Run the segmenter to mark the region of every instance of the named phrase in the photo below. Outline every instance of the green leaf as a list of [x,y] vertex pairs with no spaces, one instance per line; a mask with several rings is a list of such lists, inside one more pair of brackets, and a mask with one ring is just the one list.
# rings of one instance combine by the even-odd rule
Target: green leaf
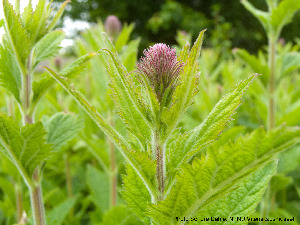
[[50,14],[50,10],[47,5],[47,1],[43,0],[39,1],[34,11],[31,15],[31,18],[29,22],[26,27],[28,31],[32,43],[35,43],[41,39],[46,33],[46,27]]
[[122,205],[118,205],[107,212],[103,217],[102,223],[98,225],[101,225],[142,225],[143,223],[137,219],[137,218],[131,211],[127,209],[127,207]]
[[283,78],[285,76],[293,73],[291,72],[293,71],[300,68],[300,52],[289,52],[285,54],[284,55],[282,61],[282,65],[281,72]]
[[4,48],[1,44],[0,49],[0,85],[4,87],[8,92],[12,93],[18,102],[20,102],[20,98],[21,80],[21,74],[14,57],[7,48]]
[[7,1],[9,0],[3,0],[3,5],[5,20],[5,31],[12,49],[17,59],[18,65],[23,72],[25,62],[29,54],[30,50],[30,41],[27,34],[26,30],[22,25],[20,17],[20,15],[15,13],[13,9],[13,6]]
[[110,201],[109,200],[110,193],[109,186],[110,188],[108,176],[103,172],[102,172],[91,166],[88,166],[86,174],[86,182],[90,190],[91,194],[91,199],[94,203],[101,211],[102,213],[106,212],[109,208]]
[[138,216],[140,220],[146,224],[149,224],[150,222],[149,218],[145,215],[148,203],[151,202],[151,196],[148,191],[143,182],[134,169],[128,164],[126,166],[126,170],[127,174],[123,176],[123,186],[124,190],[121,193],[122,197],[127,204],[128,208],[129,208]]
[[25,180],[25,182],[30,181],[29,175],[32,175],[35,168],[50,157],[52,153],[51,150],[52,150],[51,145],[45,143],[44,137],[46,133],[41,122],[38,122],[34,124],[28,124],[20,129],[16,121],[9,117],[4,114],[0,114],[0,149],[15,165]]
[[75,90],[74,85],[70,83],[68,79],[64,77],[61,77],[49,68],[45,67],[48,71],[51,76],[66,90],[83,109],[98,126],[110,139],[115,145],[120,152],[124,157],[130,164],[138,174],[141,179],[142,179],[144,184],[151,195],[151,197],[155,199],[157,198],[157,194],[153,185],[150,180],[146,177],[145,173],[140,166],[140,162],[135,159],[132,155],[133,150],[127,141],[98,113],[94,107],[90,106],[88,102]]
[[134,24],[130,24],[130,25],[125,24],[125,25],[122,30],[118,37],[117,41],[116,39],[115,47],[118,52],[120,52],[122,49],[127,43],[134,28]]
[[166,152],[167,156],[167,169],[170,173],[171,177],[176,173],[180,166],[184,162],[189,162],[195,154],[199,153],[204,146],[216,140],[220,134],[225,128],[227,123],[230,121],[232,116],[235,112],[237,108],[242,102],[241,98],[249,86],[253,81],[257,75],[252,75],[247,79],[241,82],[230,92],[221,99],[216,105],[205,120],[198,126],[192,130],[186,132],[182,135],[179,135],[175,140],[175,141],[168,146]]
[[254,72],[262,75],[262,79],[264,84],[267,84],[270,74],[270,71],[268,65],[263,62],[256,57],[256,56],[249,54],[246,50],[242,49],[238,49],[234,51],[235,55],[237,56],[247,64],[249,65]]
[[50,225],[62,225],[66,217],[76,203],[78,196],[74,196],[76,197],[69,198],[58,205],[50,211],[47,214],[47,224]]
[[272,10],[271,15],[271,24],[274,30],[277,33],[278,37],[283,27],[292,21],[292,19],[295,14],[300,8],[300,4],[299,0],[282,0],[276,8]]
[[[65,76],[63,77],[73,78],[80,74],[86,67],[88,64],[90,59],[96,55],[96,53],[92,52],[81,57],[76,60],[63,69],[60,73],[60,75]],[[43,78],[38,81],[34,81],[32,85],[33,93],[34,93],[33,98],[33,103],[34,105],[38,103],[41,98],[51,86],[55,83],[53,79],[48,76]]]
[[40,40],[38,42],[35,46],[34,49],[34,53],[35,61],[34,65],[37,65],[39,62],[47,60],[56,55],[60,49],[60,45],[65,36],[64,32],[60,30],[58,30],[47,34]]
[[184,62],[184,68],[181,72],[179,78],[180,76],[180,81],[173,95],[172,103],[170,108],[165,108],[162,110],[161,119],[165,123],[167,128],[163,135],[165,139],[176,127],[180,119],[187,109],[193,102],[194,98],[198,91],[197,89],[199,80],[199,74],[198,63],[197,61],[200,55],[203,37],[205,30],[200,32],[200,33],[189,54],[188,55],[188,51],[189,43],[185,46],[180,54],[179,60],[183,60],[181,61]]
[[83,123],[79,120],[78,116],[76,116],[72,114],[61,113],[57,113],[55,114],[49,118],[43,117],[43,120],[42,120],[47,131],[47,143],[53,144],[53,149],[58,150],[63,146],[69,141],[75,138],[80,130],[83,128]]
[[[210,148],[205,156],[202,156],[201,159],[195,158],[192,165],[185,163],[181,166],[181,171],[177,176],[176,182],[166,199],[160,202],[156,205],[150,204],[148,214],[153,220],[159,224],[184,224],[184,222],[176,221],[176,217],[184,218],[182,217],[191,218],[201,216],[219,216],[227,218],[231,216],[248,216],[254,209],[258,203],[271,176],[275,172],[276,164],[276,158],[278,153],[287,149],[300,141],[300,129],[296,127],[279,127],[267,133],[261,127],[245,137],[239,138],[234,144],[230,143],[220,148]],[[237,224],[235,221],[228,224]]]
[[0,22],[0,28],[4,26],[4,19],[1,19]]
[[102,37],[108,50],[110,58],[108,69],[109,76],[111,89],[113,93],[112,95],[115,103],[120,111],[119,113],[124,122],[127,126],[130,132],[134,134],[138,138],[142,144],[146,143],[150,141],[153,135],[152,125],[150,123],[147,119],[145,113],[141,110],[140,105],[137,98],[134,85],[132,80],[126,69],[119,58],[116,50],[113,45],[105,34],[103,32]]
[[252,15],[258,19],[266,31],[268,31],[268,29],[270,14],[266,12],[256,9],[251,3],[246,0],[241,0],[241,2],[244,6]]
[[60,7],[58,11],[55,15],[54,17],[46,29],[48,33],[49,32],[55,27],[55,26],[62,15],[67,4],[71,2],[71,0],[66,0]]

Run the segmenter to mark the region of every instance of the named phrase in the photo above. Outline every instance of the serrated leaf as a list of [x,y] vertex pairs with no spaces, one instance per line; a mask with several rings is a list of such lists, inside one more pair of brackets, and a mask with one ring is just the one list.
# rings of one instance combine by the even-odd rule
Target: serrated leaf
[[47,213],[47,224],[50,225],[62,225],[66,217],[70,211],[74,206],[77,200],[78,196],[74,196],[76,197],[69,198],[67,199]]
[[282,0],[276,8],[272,10],[270,18],[271,20],[271,24],[274,30],[277,34],[278,36],[281,31],[281,30],[286,24],[290,23],[292,19],[295,14],[300,8],[300,4],[299,0]]
[[[134,134],[140,141],[142,143],[146,143],[151,140],[153,133],[152,126],[141,109],[137,99],[134,86],[129,74],[119,58],[116,50],[111,42],[103,32],[102,37],[106,46],[109,50],[108,51],[110,59],[108,67],[108,71],[110,79],[110,86],[113,93],[113,97],[114,101],[118,108],[120,112],[119,113],[121,117],[127,126],[130,132]],[[145,150],[144,148],[140,150]]]
[[[148,191],[147,188],[142,180],[138,175],[134,169],[128,164],[126,164],[126,169],[127,175],[123,175],[123,186],[124,190],[121,193],[122,197],[129,207],[145,224],[149,224],[149,219],[145,215],[147,204],[153,201],[155,199],[151,199],[151,196]],[[146,153],[134,153],[134,156],[141,166],[141,168],[145,173],[148,179],[153,183],[155,182],[156,178],[156,162],[151,159]]]
[[41,122],[38,122],[34,124],[28,124],[20,129],[16,121],[9,117],[4,114],[0,114],[0,140],[1,142],[0,149],[15,165],[24,178],[30,180],[28,175],[32,175],[35,168],[50,157],[52,148],[51,145],[45,143],[44,137],[46,133]]
[[113,208],[106,213],[105,214],[103,217],[103,219],[100,225],[141,225],[144,224],[140,221],[138,219],[130,210],[128,210],[126,206],[120,205]]
[[166,124],[167,128],[163,135],[165,139],[176,127],[180,119],[187,109],[192,103],[197,92],[198,81],[199,77],[198,63],[197,61],[200,55],[203,37],[205,30],[200,32],[200,33],[189,54],[188,53],[188,45],[184,48],[180,54],[179,60],[187,59],[183,61],[184,67],[179,76],[179,85],[177,86],[173,95],[172,103],[170,108],[164,108],[161,114],[162,121]]
[[[202,156],[201,159],[195,158],[192,165],[185,163],[182,167],[180,174],[177,175],[177,180],[166,199],[160,202],[156,205],[150,204],[148,214],[157,224],[184,224],[186,222],[176,221],[176,217],[185,218],[191,218],[197,216],[203,216],[215,214],[223,216],[228,215],[248,216],[258,203],[270,177],[275,171],[276,162],[274,160],[279,152],[287,149],[300,141],[300,128],[279,127],[267,133],[261,128],[244,137],[239,138],[234,144],[230,143],[220,148],[210,148],[205,156]],[[226,204],[221,209],[219,203]],[[238,202],[245,202],[244,204],[238,205]],[[233,208],[232,202],[238,206]],[[243,198],[252,199],[249,202]]]
[[49,118],[43,118],[43,120],[42,120],[47,131],[47,143],[53,144],[53,149],[58,150],[63,146],[69,141],[75,138],[80,130],[83,128],[83,123],[79,120],[78,116],[72,115],[73,114],[61,113],[57,113],[55,114]]
[[64,32],[60,30],[58,30],[47,34],[40,40],[38,42],[35,46],[34,49],[34,53],[35,61],[34,65],[36,66],[39,62],[47,60],[56,55],[60,49],[60,45],[65,36]]
[[3,0],[3,5],[5,20],[5,31],[12,49],[17,59],[20,69],[22,69],[22,63],[25,64],[25,62],[29,54],[30,50],[30,41],[28,37],[28,35],[25,28],[23,27],[21,22],[20,15],[15,13],[13,9],[13,6],[7,1],[9,0]]
[[148,190],[151,194],[152,198],[157,198],[157,194],[153,185],[149,179],[148,180],[143,170],[140,169],[140,163],[132,155],[132,151],[131,147],[127,141],[98,113],[94,107],[90,106],[88,102],[77,92],[72,84],[65,78],[58,75],[53,71],[45,66],[51,76],[66,90],[83,109],[89,116],[98,126],[110,139],[124,157],[130,164],[135,170],[143,181]]
[[91,166],[88,166],[86,174],[86,182],[90,190],[91,194],[91,199],[96,206],[100,209],[102,213],[106,212],[109,208],[109,203],[110,205],[109,198],[110,194],[109,185],[109,180],[108,176],[104,172],[100,171],[95,168]]
[[32,43],[35,43],[41,39],[46,33],[46,27],[50,14],[50,10],[48,10],[47,3],[47,1],[43,0],[39,1],[34,11],[31,15],[31,18],[26,28],[28,29],[29,36]]
[[0,85],[4,87],[8,91],[14,95],[15,99],[19,102],[20,102],[20,98],[21,80],[21,74],[16,61],[13,55],[9,52],[7,48],[4,48],[1,44],[0,47]]
[[237,108],[242,102],[241,98],[249,86],[253,81],[257,75],[252,75],[247,79],[241,82],[230,92],[221,99],[216,105],[205,120],[198,126],[192,130],[186,132],[182,135],[179,135],[177,139],[167,147],[167,168],[170,172],[170,176],[172,177],[180,167],[180,164],[184,162],[188,162],[195,154],[199,153],[204,146],[217,139],[221,132],[225,129],[226,125],[231,118]]

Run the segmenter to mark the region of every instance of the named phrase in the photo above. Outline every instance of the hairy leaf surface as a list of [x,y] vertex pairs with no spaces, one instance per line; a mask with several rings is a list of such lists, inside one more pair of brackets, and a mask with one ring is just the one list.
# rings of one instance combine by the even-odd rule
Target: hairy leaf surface
[[[221,208],[220,216],[225,212],[228,216],[232,215],[247,216],[259,201],[268,180],[274,172],[275,163],[273,161],[278,153],[290,147],[300,141],[300,128],[279,127],[267,133],[261,127],[245,137],[239,138],[234,144],[230,143],[224,146],[220,149],[216,148],[209,149],[206,155],[201,157],[201,159],[195,158],[192,165],[185,163],[182,166],[181,172],[177,176],[177,180],[170,193],[164,201],[158,203],[158,205],[150,205],[149,210],[149,214],[152,219],[159,224],[185,224],[180,221],[176,222],[176,217],[182,217],[190,218],[200,214],[205,216],[218,211],[219,207],[218,203],[228,204],[227,208]],[[252,201],[248,202],[249,206],[239,206],[241,209],[236,208],[228,201],[227,194],[230,194],[236,204],[249,197]],[[250,198],[243,189],[252,186],[254,189],[248,189],[251,193]],[[256,188],[256,181],[261,188]]]
[[69,141],[75,138],[78,133],[83,127],[83,122],[78,120],[80,119],[76,116],[71,114],[61,113],[57,113],[55,114],[49,118],[43,118],[44,125],[47,131],[47,142],[51,144],[53,144],[53,148],[57,150],[59,149]]
[[[15,165],[19,169],[20,167],[22,171],[26,171],[30,176],[36,167],[45,160],[51,156],[52,147],[50,144],[46,144],[44,138],[46,134],[43,126],[41,122],[38,122],[34,124],[28,124],[20,129],[16,121],[9,117],[4,114],[0,114],[0,137],[1,145],[0,149]],[[26,173],[21,175],[26,176]]]
[[65,35],[63,31],[59,30],[58,30],[47,34],[36,44],[34,48],[35,64],[36,66],[39,62],[47,60],[56,55],[60,49],[60,44],[63,39],[64,39]]
[[231,118],[238,106],[242,103],[241,98],[246,90],[253,81],[257,75],[252,75],[247,79],[243,81],[239,84],[230,92],[221,99],[210,113],[206,119],[198,126],[192,130],[188,131],[181,135],[172,143],[167,148],[167,170],[170,171],[170,176],[173,177],[176,172],[180,167],[183,162],[188,162],[195,154],[199,153],[203,146],[217,139],[220,133],[225,129],[226,125]]
[[104,32],[102,36],[106,46],[109,50],[110,59],[108,69],[110,80],[110,84],[113,94],[114,101],[118,108],[120,112],[119,113],[131,133],[132,133],[140,139],[141,143],[146,143],[151,140],[152,136],[152,127],[150,123],[147,119],[136,97],[135,88],[129,74],[119,58],[116,50]]

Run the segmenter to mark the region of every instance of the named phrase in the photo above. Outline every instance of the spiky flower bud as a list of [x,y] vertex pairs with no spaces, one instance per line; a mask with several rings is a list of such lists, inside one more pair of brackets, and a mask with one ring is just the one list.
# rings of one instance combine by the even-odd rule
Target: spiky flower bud
[[137,73],[145,77],[148,81],[150,85],[153,89],[159,101],[162,102],[163,98],[167,98],[169,96],[164,96],[165,94],[169,95],[173,93],[177,85],[180,72],[184,64],[178,61],[177,62],[176,50],[171,48],[165,44],[161,43],[158,43],[143,52],[145,56],[140,59],[140,63],[137,64]]
[[120,21],[117,16],[111,15],[106,18],[104,25],[106,33],[112,38],[115,39],[117,35],[121,32],[122,26],[121,22]]

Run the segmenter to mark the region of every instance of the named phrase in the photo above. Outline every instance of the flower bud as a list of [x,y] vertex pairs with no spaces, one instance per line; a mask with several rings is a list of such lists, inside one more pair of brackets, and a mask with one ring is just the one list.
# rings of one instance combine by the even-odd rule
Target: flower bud
[[156,95],[159,102],[161,103],[163,99],[169,97],[163,95],[166,93],[169,95],[173,93],[177,85],[180,72],[184,64],[178,61],[177,62],[176,50],[171,48],[165,44],[159,43],[151,47],[147,50],[144,50],[144,57],[140,58],[140,63],[137,64],[137,73],[145,77],[148,81],[150,85],[153,89]]
[[121,31],[122,27],[122,25],[120,21],[117,16],[111,15],[106,18],[104,25],[106,33],[114,40]]

